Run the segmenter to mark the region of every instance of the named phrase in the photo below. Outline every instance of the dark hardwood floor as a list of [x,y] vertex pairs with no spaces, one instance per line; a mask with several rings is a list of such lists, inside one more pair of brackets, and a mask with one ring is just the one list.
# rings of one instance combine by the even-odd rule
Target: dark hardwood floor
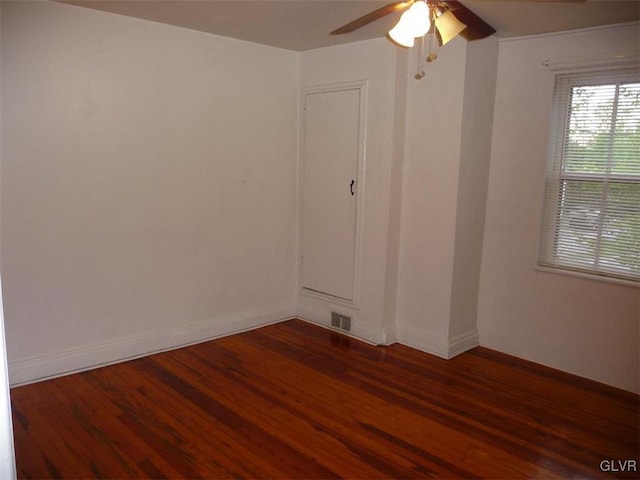
[[[298,320],[294,320],[193,346],[69,376],[11,389],[18,478],[398,478],[638,478],[638,472],[620,471],[634,465],[610,461],[638,460],[639,438],[638,396],[511,357],[485,348],[477,348],[448,361],[399,345],[374,347]],[[602,472],[601,464],[617,471]]]

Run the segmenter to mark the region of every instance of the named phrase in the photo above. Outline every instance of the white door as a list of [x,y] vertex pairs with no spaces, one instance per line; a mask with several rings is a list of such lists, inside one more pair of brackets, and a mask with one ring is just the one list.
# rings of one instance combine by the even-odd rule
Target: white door
[[302,163],[302,204],[301,285],[303,289],[350,301],[354,300],[354,289],[356,246],[356,221],[358,182],[357,175],[360,152],[361,88],[347,88],[342,90],[311,92],[304,94],[303,154]]

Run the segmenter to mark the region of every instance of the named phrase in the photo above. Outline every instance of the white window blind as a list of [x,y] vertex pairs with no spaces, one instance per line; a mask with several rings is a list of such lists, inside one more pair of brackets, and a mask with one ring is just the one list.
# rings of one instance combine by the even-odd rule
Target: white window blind
[[548,168],[540,259],[540,265],[636,281],[640,281],[640,78],[637,71],[622,70],[605,74],[569,74],[556,76],[551,144]]

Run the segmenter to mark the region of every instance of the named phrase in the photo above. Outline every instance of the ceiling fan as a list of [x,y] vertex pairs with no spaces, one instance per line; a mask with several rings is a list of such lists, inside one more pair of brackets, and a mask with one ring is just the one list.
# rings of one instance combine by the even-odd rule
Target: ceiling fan
[[[467,40],[473,40],[485,38],[496,32],[496,30],[457,0],[427,0],[426,4],[431,8],[438,11],[436,15],[449,11],[461,22],[467,27],[459,34]],[[375,10],[357,19],[350,22],[331,32],[332,35],[343,34],[352,32],[362,27],[387,15],[409,9],[417,1],[411,0],[405,0],[392,3]]]
[[[443,46],[458,35],[469,41],[486,38],[497,31],[457,0],[402,0],[382,7],[354,20],[331,32],[332,35],[345,34],[355,30],[392,13],[403,12],[398,22],[388,33],[388,38],[397,45],[404,47],[413,47],[415,39],[419,39],[419,63],[421,60],[426,41],[428,41],[429,54],[426,58],[427,63],[437,59],[436,45]],[[419,65],[417,78],[422,78],[424,74]]]

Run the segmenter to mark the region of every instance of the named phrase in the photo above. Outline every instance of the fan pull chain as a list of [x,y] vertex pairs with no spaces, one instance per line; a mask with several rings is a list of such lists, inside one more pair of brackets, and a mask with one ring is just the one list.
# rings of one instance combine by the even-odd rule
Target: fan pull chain
[[436,36],[435,31],[431,33],[429,33],[429,53],[426,59],[426,63],[430,63],[437,59],[438,56],[435,50],[436,48]]
[[438,11],[435,6],[430,9],[431,19],[431,27],[429,33],[429,53],[426,59],[426,63],[430,63],[437,59],[437,54],[435,51],[437,45],[436,32],[436,22]]
[[416,79],[418,80],[424,77],[425,73],[423,69],[422,68],[422,60],[424,53],[425,39],[424,35],[419,42],[418,46],[417,65],[417,72],[415,76]]

